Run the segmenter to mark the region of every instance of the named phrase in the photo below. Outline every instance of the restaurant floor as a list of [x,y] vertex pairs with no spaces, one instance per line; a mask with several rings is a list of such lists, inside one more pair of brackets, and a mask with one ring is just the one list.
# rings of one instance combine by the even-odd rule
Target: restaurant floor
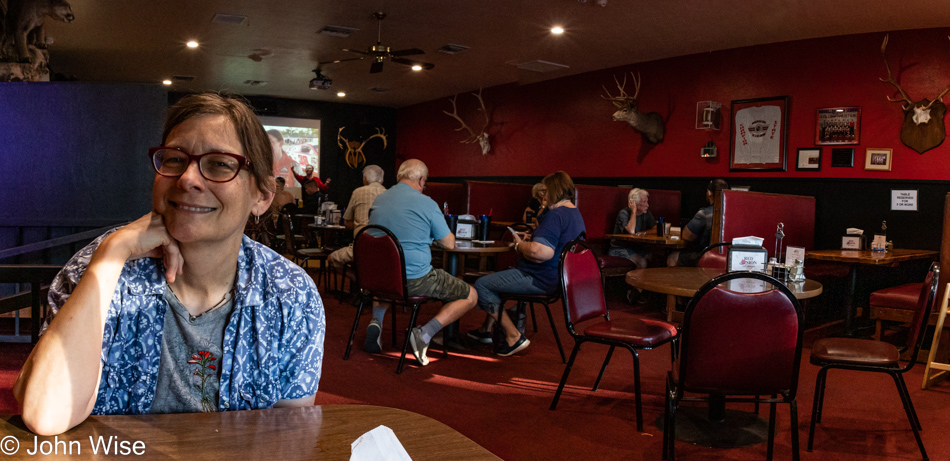
[[[556,412],[548,409],[563,368],[543,308],[538,307],[538,333],[529,333],[532,345],[519,355],[503,358],[492,356],[489,346],[473,345],[471,349],[451,352],[445,359],[435,344],[429,352],[430,365],[420,368],[410,356],[403,374],[394,374],[399,352],[391,346],[389,325],[383,327],[383,354],[366,354],[361,348],[367,317],[362,320],[349,361],[341,360],[355,313],[354,306],[325,295],[328,328],[318,404],[360,403],[401,408],[430,416],[454,428],[505,460],[559,459],[660,460],[662,432],[656,424],[662,419],[664,382],[670,355],[668,347],[640,352],[645,433],[636,432],[631,359],[626,351],[616,351],[598,392],[589,392],[607,348],[593,344],[582,349]],[[836,370],[829,373],[823,422],[817,427],[814,453],[805,452],[815,379],[818,369],[808,363],[809,349],[803,351],[798,399],[802,460],[868,460],[921,459],[892,380],[885,375],[871,376]],[[920,390],[923,366],[917,366],[905,376],[924,431],[922,437],[932,460],[950,459],[950,440],[941,430],[950,426],[950,383],[942,383],[927,391]],[[0,344],[0,414],[17,411],[9,389],[30,348],[26,345]],[[711,460],[764,460],[766,443],[735,449],[715,449],[680,443],[676,445],[678,459]],[[791,459],[788,405],[778,405],[775,459]],[[609,302],[614,315],[642,314],[660,318],[661,297],[653,297],[648,304],[629,305],[617,295]],[[551,306],[568,353],[573,343],[564,330],[561,305]],[[484,317],[477,309],[462,319],[461,332],[476,327]],[[440,305],[426,305],[419,317],[427,321]],[[397,325],[404,329],[409,314],[398,311]],[[752,404],[730,404],[729,409],[752,411]],[[767,419],[768,408],[762,407],[761,416]]]

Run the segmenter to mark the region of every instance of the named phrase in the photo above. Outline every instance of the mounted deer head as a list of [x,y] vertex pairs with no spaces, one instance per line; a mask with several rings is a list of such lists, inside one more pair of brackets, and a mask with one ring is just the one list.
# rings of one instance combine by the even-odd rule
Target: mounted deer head
[[891,74],[886,56],[886,48],[889,38],[886,34],[881,48],[881,52],[888,75],[886,79],[881,77],[880,81],[892,84],[899,92],[902,98],[892,99],[889,95],[887,99],[892,102],[903,102],[904,119],[900,135],[901,141],[907,146],[921,154],[940,145],[946,137],[944,118],[947,108],[941,100],[950,90],[950,85],[946,88],[932,101],[925,98],[916,102],[912,100]]
[[342,136],[342,132],[346,127],[341,127],[338,132],[338,146],[342,149],[346,149],[345,154],[346,162],[350,168],[355,169],[366,161],[362,150],[366,143],[373,138],[381,138],[383,142],[383,148],[385,149],[387,145],[387,138],[382,128],[376,128],[377,133],[369,137],[361,143],[360,141],[350,141]]
[[627,95],[624,90],[626,82],[626,75],[622,84],[613,76],[621,94],[617,97],[612,97],[607,89],[603,87],[607,95],[602,97],[612,102],[618,110],[612,116],[613,121],[625,121],[642,134],[650,143],[655,144],[662,142],[664,135],[664,123],[661,116],[655,112],[643,115],[638,109],[637,99],[641,83],[639,74],[635,75],[631,72],[635,86],[634,96]]
[[468,130],[470,136],[460,142],[466,144],[479,142],[483,155],[487,154],[491,148],[489,141],[489,136],[486,130],[490,122],[488,113],[482,98],[480,88],[479,93],[472,93],[479,101],[481,107],[477,110],[482,112],[485,118],[485,122],[479,133],[477,134],[465,124],[465,123],[457,114],[456,100],[458,95],[454,96],[450,101],[453,107],[453,112],[442,111],[447,115],[454,118],[460,122],[461,126],[454,131]]

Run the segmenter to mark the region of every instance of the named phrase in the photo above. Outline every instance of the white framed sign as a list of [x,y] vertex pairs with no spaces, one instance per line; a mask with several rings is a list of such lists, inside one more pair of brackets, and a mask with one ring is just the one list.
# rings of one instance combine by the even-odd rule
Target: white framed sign
[[847,235],[842,237],[842,242],[841,249],[846,250],[861,250],[862,248],[861,242],[863,237],[856,235]]
[[746,271],[765,272],[768,253],[766,249],[761,247],[752,247],[732,246],[728,252],[727,261],[727,272],[742,271]]
[[457,225],[455,236],[458,239],[470,239],[474,238],[475,228],[475,223],[467,223],[459,222]]
[[784,261],[786,265],[791,265],[797,260],[804,262],[805,260],[805,247],[799,247],[787,246],[786,249],[786,256]]
[[891,190],[891,211],[918,211],[918,190]]

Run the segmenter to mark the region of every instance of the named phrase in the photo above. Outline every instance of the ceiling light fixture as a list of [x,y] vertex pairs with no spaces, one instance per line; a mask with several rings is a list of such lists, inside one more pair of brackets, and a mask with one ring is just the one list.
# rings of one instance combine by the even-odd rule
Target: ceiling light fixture
[[551,29],[551,33],[557,35],[563,34],[564,33],[564,29],[563,28],[559,26],[556,26]]
[[424,68],[420,65],[416,64],[411,67],[411,70],[416,71],[420,71]]
[[313,90],[324,90],[329,89],[332,84],[332,80],[328,77],[323,74],[319,68],[312,70],[316,74],[315,78],[311,79],[309,83],[309,88]]
[[168,79],[166,79],[162,81],[162,84],[168,86],[172,84],[172,80]]
[[341,98],[346,96],[346,93],[341,91],[342,92],[338,92],[337,95],[338,97],[342,97]]
[[190,48],[197,48],[199,45],[197,41],[191,40],[186,43],[186,46]]

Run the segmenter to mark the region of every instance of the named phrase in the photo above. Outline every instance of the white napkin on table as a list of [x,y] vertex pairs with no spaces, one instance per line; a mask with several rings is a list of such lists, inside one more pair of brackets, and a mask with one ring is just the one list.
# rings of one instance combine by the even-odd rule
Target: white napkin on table
[[381,425],[361,436],[351,444],[351,454],[350,461],[411,461],[410,457],[392,430],[386,426]]

